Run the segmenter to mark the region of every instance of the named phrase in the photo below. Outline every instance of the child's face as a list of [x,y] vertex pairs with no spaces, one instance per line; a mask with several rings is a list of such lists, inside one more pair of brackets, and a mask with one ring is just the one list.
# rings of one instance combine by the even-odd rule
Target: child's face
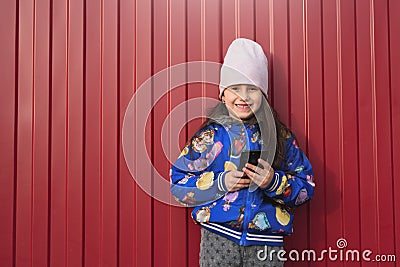
[[237,119],[246,120],[250,118],[257,112],[261,105],[263,95],[261,91],[258,87],[251,85],[234,85],[227,88],[224,92],[222,97],[222,101],[224,101],[227,108],[229,112],[229,115]]

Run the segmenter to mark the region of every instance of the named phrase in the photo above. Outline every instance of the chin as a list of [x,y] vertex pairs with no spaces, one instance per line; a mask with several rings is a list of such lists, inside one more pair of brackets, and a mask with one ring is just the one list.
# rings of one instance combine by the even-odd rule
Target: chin
[[252,114],[247,115],[240,116],[238,117],[242,120],[247,120],[251,119],[254,115]]

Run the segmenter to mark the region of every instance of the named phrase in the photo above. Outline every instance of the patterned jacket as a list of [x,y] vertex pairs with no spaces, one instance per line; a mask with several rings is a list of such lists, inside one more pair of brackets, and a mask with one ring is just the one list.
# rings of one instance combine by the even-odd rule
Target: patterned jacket
[[260,137],[258,125],[235,124],[223,125],[214,123],[197,132],[192,140],[191,144],[186,145],[170,171],[171,191],[176,200],[186,206],[196,206],[191,214],[194,221],[206,229],[225,237],[243,246],[254,245],[260,245],[283,246],[283,236],[291,234],[293,217],[292,209],[304,203],[312,198],[314,191],[313,173],[311,165],[303,151],[298,147],[292,134],[288,133],[286,137],[286,157],[279,170],[274,170],[274,175],[270,184],[265,189],[259,188],[252,192],[247,189],[232,192],[228,192],[224,182],[226,173],[237,168],[239,164],[241,152],[247,150],[262,150],[263,142]]

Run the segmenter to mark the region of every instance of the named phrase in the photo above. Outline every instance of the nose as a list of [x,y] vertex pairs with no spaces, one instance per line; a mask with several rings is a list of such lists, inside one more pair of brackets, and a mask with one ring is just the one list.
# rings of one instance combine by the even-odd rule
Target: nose
[[249,98],[249,94],[247,89],[246,88],[242,88],[239,92],[239,96],[242,100],[247,101]]

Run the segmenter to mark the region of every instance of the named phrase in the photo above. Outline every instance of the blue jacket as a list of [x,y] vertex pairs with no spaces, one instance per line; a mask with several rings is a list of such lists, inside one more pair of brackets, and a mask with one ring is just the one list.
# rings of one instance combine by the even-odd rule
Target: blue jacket
[[311,165],[304,153],[297,145],[293,136],[289,133],[286,138],[286,157],[279,170],[274,170],[274,175],[270,184],[265,189],[259,188],[251,193],[247,188],[234,192],[228,192],[224,182],[226,173],[236,168],[239,164],[241,152],[245,150],[261,150],[263,142],[260,137],[258,125],[241,125],[231,124],[227,126],[214,123],[197,132],[191,142],[184,149],[170,171],[171,185],[171,191],[176,200],[186,206],[196,206],[191,214],[194,221],[206,229],[225,237],[243,246],[254,245],[260,245],[283,246],[283,236],[292,234],[293,215],[291,210],[312,198],[314,192],[313,173]]

